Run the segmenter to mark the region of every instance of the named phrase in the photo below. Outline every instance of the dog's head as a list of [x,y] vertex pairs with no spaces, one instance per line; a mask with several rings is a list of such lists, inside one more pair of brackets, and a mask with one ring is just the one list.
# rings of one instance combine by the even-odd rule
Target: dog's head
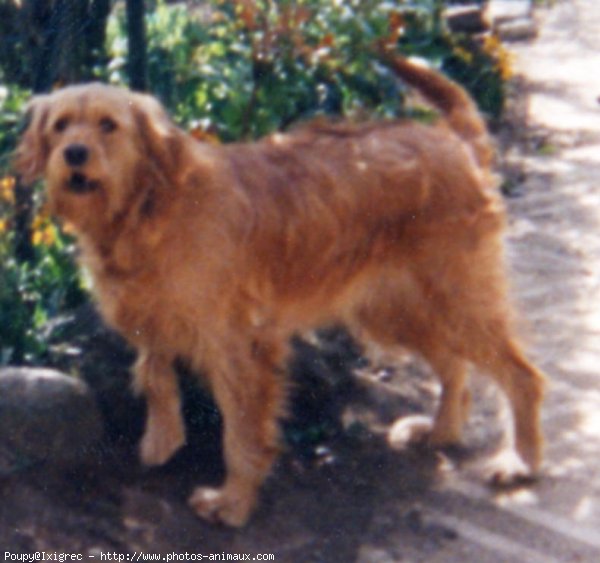
[[53,213],[69,221],[77,230],[85,231],[93,224],[107,224],[135,209],[139,214],[152,215],[162,192],[175,188],[180,134],[157,101],[150,96],[130,92],[124,89],[98,84],[68,87],[51,94],[36,97],[29,103],[26,114],[26,128],[16,152],[15,167],[27,184],[41,177],[45,178],[50,209]]

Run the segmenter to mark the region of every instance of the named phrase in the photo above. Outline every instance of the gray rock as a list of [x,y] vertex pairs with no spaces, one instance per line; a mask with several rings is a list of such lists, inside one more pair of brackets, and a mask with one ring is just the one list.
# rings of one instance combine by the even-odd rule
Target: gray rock
[[444,10],[444,17],[451,32],[456,33],[469,33],[473,34],[485,32],[489,29],[489,23],[486,19],[481,5],[477,4],[461,5],[456,6],[452,5],[448,7]]
[[500,36],[503,41],[518,41],[531,39],[536,37],[538,31],[533,8],[532,0],[490,0],[486,6],[484,12],[484,19],[488,22],[491,29]]
[[96,403],[86,384],[74,378],[53,370],[32,368],[0,368],[0,474],[10,473],[41,462],[57,464],[69,464],[82,462],[90,456],[102,437],[103,423]]
[[533,8],[531,0],[490,0],[486,7],[486,17],[493,25],[497,25],[503,22],[518,19],[531,17]]
[[528,17],[524,17],[509,21],[506,21],[498,24],[496,30],[501,39],[505,41],[518,41],[532,39],[537,35],[537,26],[534,20]]

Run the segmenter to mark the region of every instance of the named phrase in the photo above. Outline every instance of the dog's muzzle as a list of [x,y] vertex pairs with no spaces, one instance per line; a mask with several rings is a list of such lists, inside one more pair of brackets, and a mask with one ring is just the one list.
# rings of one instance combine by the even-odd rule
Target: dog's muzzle
[[96,181],[89,179],[87,175],[77,169],[85,165],[89,159],[89,150],[86,145],[78,143],[69,144],[64,150],[63,155],[65,161],[68,166],[75,169],[69,178],[66,184],[67,189],[72,192],[78,194],[85,194],[97,190],[98,184]]
[[76,194],[83,194],[90,193],[94,191],[99,187],[99,183],[97,181],[89,179],[86,175],[79,172],[74,172],[69,178],[66,184],[66,188],[70,191]]

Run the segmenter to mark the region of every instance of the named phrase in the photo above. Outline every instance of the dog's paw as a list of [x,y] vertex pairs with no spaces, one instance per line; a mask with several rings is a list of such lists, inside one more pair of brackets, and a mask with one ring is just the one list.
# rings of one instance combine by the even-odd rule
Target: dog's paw
[[460,431],[455,425],[442,425],[438,422],[434,422],[429,416],[421,415],[411,415],[397,420],[391,427],[388,432],[387,440],[391,448],[397,450],[402,450],[415,446],[419,447],[444,448],[457,446],[461,444]]
[[411,415],[397,420],[391,427],[388,432],[387,441],[391,448],[395,450],[403,450],[415,446],[428,446],[433,428],[433,422],[430,417],[423,415]]
[[492,486],[498,488],[507,488],[514,487],[531,483],[537,478],[536,474],[521,458],[516,451],[509,449],[501,451],[489,460],[485,462],[482,469],[485,480]]
[[149,423],[140,445],[140,457],[143,464],[147,466],[154,466],[161,465],[168,461],[174,454],[178,450],[185,444],[185,432],[182,424],[167,424],[162,427],[157,423]]
[[255,495],[237,491],[233,488],[224,487],[220,488],[199,487],[195,489],[188,502],[190,506],[198,516],[212,523],[221,524],[233,527],[242,527],[247,523],[255,504]]

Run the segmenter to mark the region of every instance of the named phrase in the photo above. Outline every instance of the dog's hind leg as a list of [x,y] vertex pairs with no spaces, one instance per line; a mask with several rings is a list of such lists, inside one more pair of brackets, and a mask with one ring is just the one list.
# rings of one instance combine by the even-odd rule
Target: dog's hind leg
[[513,467],[509,464],[498,463],[497,468],[490,464],[490,475],[493,482],[500,484],[508,484],[522,477],[533,477],[538,470],[541,463],[543,443],[543,439],[540,421],[540,414],[546,377],[528,361],[516,343],[507,337],[499,341],[489,343],[490,347],[484,355],[477,358],[479,367],[486,370],[506,393],[510,403],[513,417],[515,446],[517,452],[527,466],[524,470],[518,467]]
[[[541,463],[543,442],[540,418],[545,382],[545,377],[525,356],[514,337],[505,299],[500,294],[496,300],[487,302],[485,308],[477,301],[470,303],[463,300],[461,308],[449,310],[447,315],[442,315],[437,319],[441,326],[439,333],[445,336],[446,344],[457,355],[472,363],[478,370],[491,376],[504,392],[509,400],[513,422],[514,447],[521,460],[515,459],[515,463],[498,463],[497,469],[490,465],[491,480],[503,484],[509,484],[524,477],[528,478],[535,475]],[[510,460],[512,456],[500,455],[497,460]],[[444,368],[431,362],[443,376]]]
[[150,352],[142,351],[139,356],[134,369],[134,389],[145,396],[147,405],[146,426],[140,447],[140,454],[142,462],[146,465],[159,465],[165,463],[179,448],[185,444],[185,429],[181,413],[181,400],[177,377],[172,365],[172,360]]
[[214,396],[223,417],[223,437],[226,472],[225,483],[219,488],[198,487],[188,501],[198,515],[210,521],[238,527],[246,523],[255,505],[260,486],[268,474],[279,450],[279,420],[285,412],[285,387],[282,369],[282,352],[276,343],[263,344],[253,343],[248,354],[239,354],[245,347],[243,342],[238,342],[236,346],[230,347],[221,355],[228,360],[222,364],[218,373],[214,371],[210,377]]
[[439,349],[434,353],[429,352],[427,358],[439,379],[442,386],[440,399],[436,414],[433,419],[427,416],[410,416],[401,418],[390,428],[388,439],[391,446],[397,449],[402,449],[411,444],[425,444],[435,448],[451,446],[460,444],[464,425],[469,417],[471,401],[471,395],[467,385],[468,374],[466,361],[447,350],[442,351]]
[[467,362],[460,358],[449,353],[445,354],[430,355],[428,359],[441,382],[442,386],[440,401],[431,432],[429,436],[429,444],[435,447],[440,447],[460,444],[463,427],[469,416],[471,400],[471,395],[467,385],[468,374],[467,369]]
[[[540,413],[545,380],[544,375],[528,361],[513,336],[506,300],[499,292],[494,299],[481,301],[482,297],[472,290],[473,301],[461,300],[461,308],[451,307],[441,311],[436,320],[438,337],[455,356],[473,364],[480,371],[491,376],[508,397],[512,413],[516,451],[527,467],[523,468],[522,463],[508,464],[503,468],[499,466],[497,471],[490,467],[492,480],[508,484],[523,477],[531,477],[536,473],[541,462],[543,441],[540,420]],[[427,346],[420,349],[427,357],[440,376],[445,387],[444,392],[455,399],[441,404],[436,431],[443,437],[445,433],[444,425],[448,423],[450,435],[454,430],[451,425],[460,423],[460,418],[451,414],[460,404],[461,383],[446,385],[452,380],[461,382],[460,371],[452,367],[452,362],[441,363],[435,352],[436,346],[432,354],[426,354]],[[444,303],[439,297],[435,302]],[[463,401],[467,400],[463,393]]]
[[[406,305],[407,299],[394,303],[391,291],[380,292],[389,299],[376,302],[361,310],[358,320],[375,341],[391,345],[400,343],[423,356],[435,370],[442,383],[442,397],[434,423],[422,417],[401,419],[390,429],[389,442],[397,448],[426,439],[433,445],[448,445],[459,441],[461,429],[466,419],[470,400],[466,386],[466,364],[471,364],[494,379],[508,397],[513,415],[516,451],[522,459],[520,463],[504,463],[512,456],[500,456],[496,467],[490,466],[491,480],[505,484],[534,475],[541,462],[543,440],[540,425],[540,413],[545,378],[542,373],[527,360],[512,337],[505,297],[500,283],[467,275],[462,271],[455,284],[446,276],[444,285],[429,284],[428,299],[420,298],[420,291],[414,290],[410,308]],[[446,285],[451,288],[461,288],[460,298],[447,292]]]

